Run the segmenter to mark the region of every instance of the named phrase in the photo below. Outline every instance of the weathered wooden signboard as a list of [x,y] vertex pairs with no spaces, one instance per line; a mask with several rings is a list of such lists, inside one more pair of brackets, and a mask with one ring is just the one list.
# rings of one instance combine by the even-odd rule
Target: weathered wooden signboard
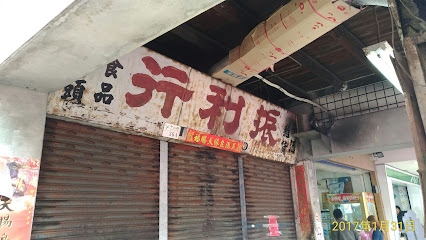
[[[245,143],[241,152],[271,160],[293,163],[297,152],[296,142],[292,134],[296,132],[296,115],[288,111],[229,85],[148,49],[141,47],[100,69],[49,95],[48,104],[48,114],[79,120],[148,136],[161,137],[165,123],[181,126],[185,129],[184,134],[190,129]],[[179,136],[178,140],[185,141],[186,136]]]

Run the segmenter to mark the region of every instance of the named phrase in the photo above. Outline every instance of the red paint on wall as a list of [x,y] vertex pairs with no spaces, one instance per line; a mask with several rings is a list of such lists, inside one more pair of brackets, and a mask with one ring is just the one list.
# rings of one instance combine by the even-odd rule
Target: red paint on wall
[[[257,110],[258,117],[253,122],[256,129],[252,131],[251,130],[249,134],[252,139],[254,139],[260,132],[262,133],[261,137],[261,141],[265,143],[268,139],[269,141],[269,145],[273,147],[276,143],[278,141],[274,139],[271,133],[277,129],[276,123],[277,121],[276,117],[280,116],[280,112],[276,110],[271,110],[267,111],[265,110],[263,105],[262,104],[259,110]],[[262,126],[260,126],[262,121],[261,122],[262,118],[265,118],[264,122]]]
[[149,102],[152,98],[152,93],[155,88],[156,88],[157,82],[150,76],[145,74],[139,73],[138,74],[134,74],[132,77],[132,84],[138,87],[146,89],[143,93],[137,94],[136,95],[128,93],[125,94],[126,99],[126,103],[131,107],[140,107],[144,105]]
[[220,87],[215,85],[210,85],[210,90],[216,94],[207,96],[207,101],[213,105],[207,109],[199,109],[199,114],[202,119],[210,118],[207,125],[208,129],[213,129],[215,125],[216,120],[222,116],[222,111],[220,110],[224,107],[228,111],[235,111],[234,117],[232,121],[230,122],[223,121],[224,129],[226,134],[231,134],[235,133],[239,126],[241,114],[242,109],[245,107],[245,102],[244,98],[240,95],[237,103],[232,102],[229,95],[225,102],[226,89]]
[[227,111],[233,111],[235,112],[233,120],[229,122],[224,121],[224,129],[226,134],[232,134],[236,132],[239,127],[240,123],[241,112],[242,110],[245,106],[245,101],[243,97],[239,95],[238,102],[236,103],[232,102],[230,97],[228,97],[226,104],[225,102],[225,107]]
[[146,67],[152,74],[157,76],[157,75],[161,74],[162,70],[160,66],[159,65],[156,60],[151,57],[147,56],[148,57],[143,57],[142,60],[144,63]]
[[217,94],[213,95],[208,95],[207,97],[207,101],[211,103],[213,105],[208,109],[199,109],[199,114],[202,119],[210,118],[209,119],[209,121],[207,125],[208,129],[213,129],[216,119],[222,116],[221,107],[223,107],[225,103],[226,90],[217,86],[213,85],[210,85],[210,90],[215,93]]
[[[161,81],[157,82],[150,76],[146,74],[139,73],[132,75],[132,85],[145,89],[144,93],[136,94],[126,93],[125,95],[127,104],[131,107],[140,107],[147,104],[152,98],[154,88],[158,92],[162,92],[166,94],[163,106],[161,110],[162,116],[169,119],[174,103],[176,97],[180,98],[184,102],[188,102],[192,97],[193,91],[186,90],[186,88],[168,81]],[[185,72],[172,66],[167,66],[162,69],[157,62],[151,57],[143,57],[142,60],[149,71],[154,75],[160,75],[160,72],[165,77],[173,78],[182,83],[186,83],[190,80]]]

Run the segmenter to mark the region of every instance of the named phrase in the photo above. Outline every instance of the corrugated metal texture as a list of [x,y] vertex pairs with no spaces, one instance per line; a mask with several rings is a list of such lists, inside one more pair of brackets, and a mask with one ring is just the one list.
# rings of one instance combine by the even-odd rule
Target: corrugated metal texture
[[102,239],[158,239],[159,151],[159,141],[138,136],[134,136],[58,120],[48,119],[46,125],[38,192],[37,196],[32,234],[32,239],[83,239],[87,240]]
[[169,153],[169,239],[175,240],[182,239],[242,239],[241,226],[241,216],[239,192],[239,181],[237,157],[232,154],[227,152],[209,149],[203,149],[184,145],[170,144]]
[[284,240],[296,239],[296,234],[292,194],[291,188],[289,166],[283,163],[264,160],[247,156],[243,156],[243,161],[247,211],[248,235],[249,239],[271,239],[267,235],[269,232],[269,228],[260,225],[269,223],[267,216],[272,215],[278,216],[279,230],[283,234],[279,237],[274,237],[274,239],[286,239]]

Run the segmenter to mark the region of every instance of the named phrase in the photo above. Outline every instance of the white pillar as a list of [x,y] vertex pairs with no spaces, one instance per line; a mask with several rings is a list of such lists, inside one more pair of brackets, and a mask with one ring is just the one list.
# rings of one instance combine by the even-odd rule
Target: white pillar
[[[382,198],[382,202],[384,211],[384,214],[386,219],[382,219],[382,221],[389,221],[389,228],[391,228],[391,222],[397,222],[396,207],[394,199],[394,195],[391,180],[387,177],[386,172],[386,168],[384,164],[379,164],[381,165],[376,165],[376,175],[379,186],[379,190]],[[389,230],[388,235],[391,240],[399,240],[399,230],[393,231]]]
[[324,240],[321,213],[320,206],[320,202],[319,198],[320,198],[318,191],[317,182],[316,172],[314,164],[311,160],[303,162],[305,169],[306,186],[307,192],[308,200],[311,206],[311,211],[310,213],[314,231],[313,233],[315,238],[312,239],[319,240]]
[[160,180],[159,193],[159,240],[168,240],[168,142],[160,141],[160,177],[159,182]]
[[44,132],[46,117],[47,95],[46,93],[41,93],[22,88],[19,88],[0,84],[0,156],[5,157],[15,157],[22,158],[41,159],[42,148],[43,144]]

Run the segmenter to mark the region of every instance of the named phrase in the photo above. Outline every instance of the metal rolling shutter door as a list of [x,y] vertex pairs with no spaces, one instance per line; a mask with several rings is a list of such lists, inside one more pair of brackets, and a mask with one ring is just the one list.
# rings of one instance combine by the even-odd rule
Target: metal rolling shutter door
[[169,146],[169,239],[175,240],[184,239],[219,239],[217,240],[242,239],[241,226],[241,216],[239,192],[238,161],[236,156],[228,152],[176,144],[171,143]]
[[[280,226],[279,229],[283,234],[279,237],[273,237],[273,239],[281,239],[285,240],[296,239],[296,234],[293,203],[289,167],[288,165],[280,162],[269,161],[244,155],[243,160],[246,201],[247,220],[248,228],[248,235],[249,239],[272,239],[266,235],[270,232],[268,228],[260,225],[264,224],[268,224],[269,220],[264,216],[272,215],[279,216],[278,221],[279,224],[286,224],[286,226]],[[255,225],[254,229],[251,225]]]
[[158,231],[159,157],[159,141],[143,137],[135,136],[58,120],[47,119],[44,142],[38,191],[37,196],[32,234],[32,239],[83,239],[87,240],[100,239],[158,239]]

